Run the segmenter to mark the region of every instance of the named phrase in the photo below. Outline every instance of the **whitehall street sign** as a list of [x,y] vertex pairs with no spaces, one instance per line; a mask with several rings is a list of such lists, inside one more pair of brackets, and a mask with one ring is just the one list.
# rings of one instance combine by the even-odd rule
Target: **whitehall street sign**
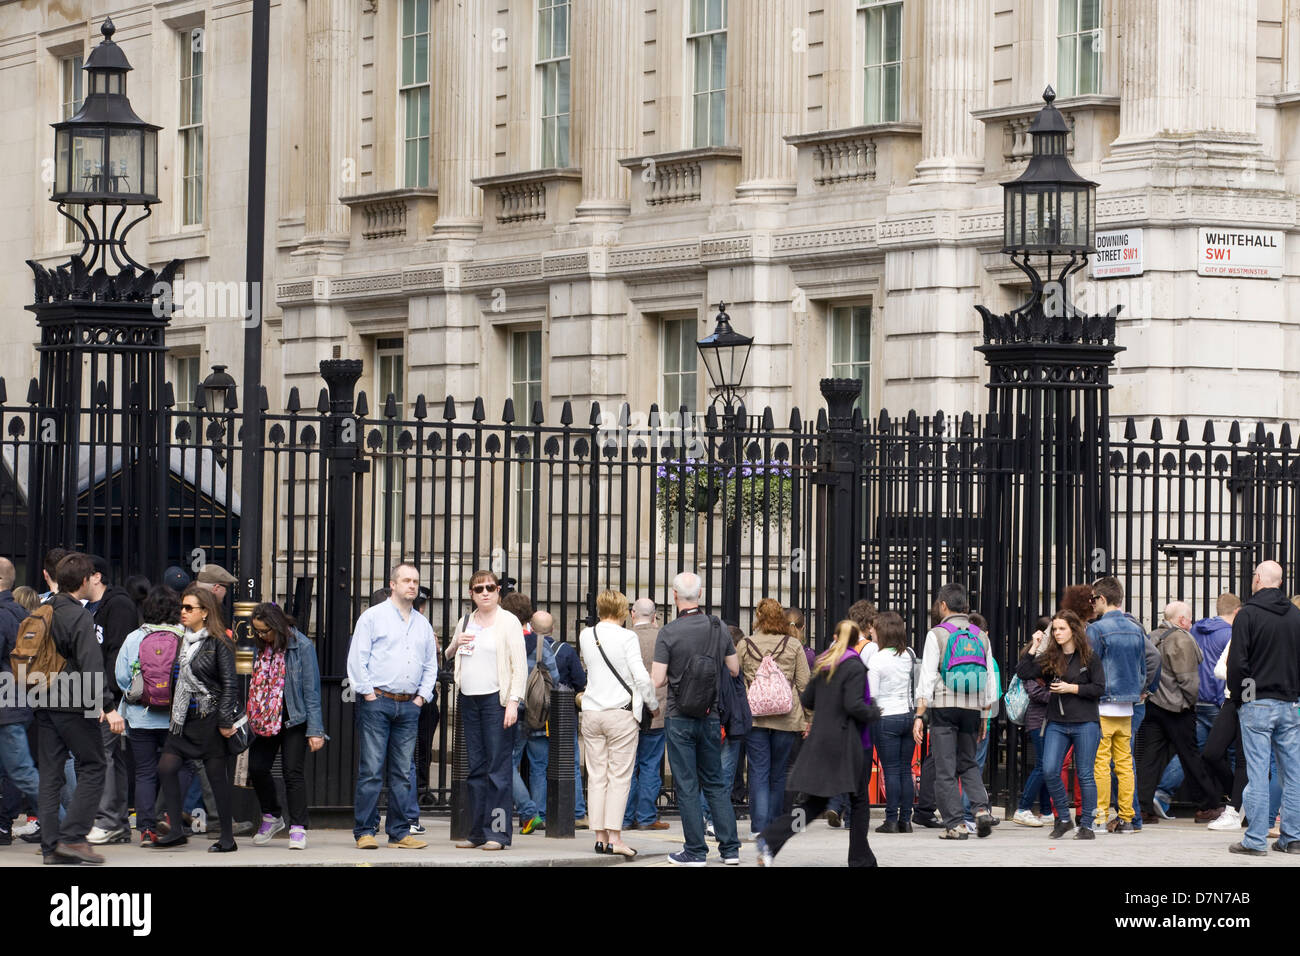
[[1253,230],[1230,227],[1200,227],[1197,254],[1197,273],[1203,276],[1278,279],[1282,277],[1284,261],[1284,233],[1280,231]]
[[1096,251],[1090,262],[1090,276],[1095,279],[1125,276],[1140,276],[1143,272],[1143,229],[1128,229],[1112,231],[1097,232],[1095,238]]

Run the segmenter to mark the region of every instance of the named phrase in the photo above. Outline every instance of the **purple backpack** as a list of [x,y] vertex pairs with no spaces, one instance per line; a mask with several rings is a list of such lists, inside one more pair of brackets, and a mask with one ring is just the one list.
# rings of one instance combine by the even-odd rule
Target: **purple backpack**
[[144,636],[139,649],[140,673],[142,680],[142,694],[139,703],[152,707],[171,707],[174,679],[174,667],[179,646],[179,637],[175,632],[166,630],[155,630]]

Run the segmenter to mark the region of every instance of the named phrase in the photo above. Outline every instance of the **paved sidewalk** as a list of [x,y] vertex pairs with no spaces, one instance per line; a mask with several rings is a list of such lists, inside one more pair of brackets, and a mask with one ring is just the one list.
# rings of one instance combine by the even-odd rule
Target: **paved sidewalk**
[[[264,847],[252,846],[251,837],[237,837],[240,849],[235,854],[208,854],[211,835],[195,835],[186,847],[163,851],[139,848],[138,844],[102,847],[108,867],[127,866],[149,868],[188,866],[670,866],[666,856],[682,847],[680,826],[674,818],[670,831],[628,831],[623,838],[640,853],[634,861],[594,854],[592,831],[580,831],[575,839],[549,839],[541,833],[515,837],[512,848],[498,853],[456,849],[450,839],[447,819],[426,818],[428,848],[421,850],[388,849],[381,834],[379,850],[356,851],[350,831],[335,829],[309,830],[309,850],[289,851],[285,833]],[[1213,831],[1188,819],[1151,826],[1132,836],[1101,835],[1094,841],[1050,840],[1047,829],[1023,828],[1004,820],[987,839],[970,838],[958,843],[938,840],[938,831],[916,828],[912,834],[871,834],[870,842],[881,866],[1038,866],[1255,867],[1300,866],[1300,858],[1270,851],[1266,859],[1230,855],[1227,848],[1237,834]],[[777,861],[777,866],[844,866],[849,833],[817,820],[789,843]],[[38,847],[16,841],[12,847],[0,847],[0,867],[43,866]],[[742,866],[754,865],[754,847],[746,819],[740,821]],[[711,840],[709,867],[723,866]],[[884,817],[873,813],[873,828]]]

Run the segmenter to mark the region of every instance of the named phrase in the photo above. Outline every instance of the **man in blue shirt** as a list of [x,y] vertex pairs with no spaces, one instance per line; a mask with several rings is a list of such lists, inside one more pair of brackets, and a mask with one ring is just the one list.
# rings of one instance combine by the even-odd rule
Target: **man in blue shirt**
[[355,797],[354,835],[358,849],[377,849],[378,801],[383,782],[382,771],[387,757],[389,798],[386,826],[389,847],[420,849],[428,844],[412,836],[404,808],[410,803],[410,769],[418,728],[420,709],[432,696],[437,675],[436,639],[430,622],[412,606],[419,593],[419,571],[410,563],[400,563],[390,573],[390,598],[366,610],[357,621],[347,659],[348,680],[359,710],[359,766]]

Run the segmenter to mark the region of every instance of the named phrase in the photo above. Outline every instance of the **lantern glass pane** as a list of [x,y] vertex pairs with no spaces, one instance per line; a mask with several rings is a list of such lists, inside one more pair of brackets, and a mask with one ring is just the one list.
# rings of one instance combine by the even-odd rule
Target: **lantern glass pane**
[[143,131],[139,129],[113,130],[111,138],[106,181],[108,190],[117,193],[142,193],[141,177],[142,169]]
[[1074,246],[1079,244],[1077,236],[1077,203],[1078,193],[1074,190],[1068,190],[1061,195],[1060,241],[1063,246]]
[[72,158],[71,151],[72,135],[70,130],[59,130],[56,134],[56,172],[55,193],[64,193],[69,192],[72,174]]
[[1024,243],[1027,248],[1040,244],[1041,200],[1041,194],[1033,193],[1026,193],[1025,201]]
[[141,181],[141,191],[145,194],[151,196],[157,196],[157,132],[153,130],[145,130],[143,141],[143,173]]
[[72,191],[83,193],[100,193],[106,191],[103,177],[104,169],[106,129],[77,130],[73,135],[73,152],[78,160],[78,168],[73,171]]
[[1026,243],[1025,202],[1025,194],[1019,191],[1013,195],[1014,212],[1013,247],[1023,248]]

